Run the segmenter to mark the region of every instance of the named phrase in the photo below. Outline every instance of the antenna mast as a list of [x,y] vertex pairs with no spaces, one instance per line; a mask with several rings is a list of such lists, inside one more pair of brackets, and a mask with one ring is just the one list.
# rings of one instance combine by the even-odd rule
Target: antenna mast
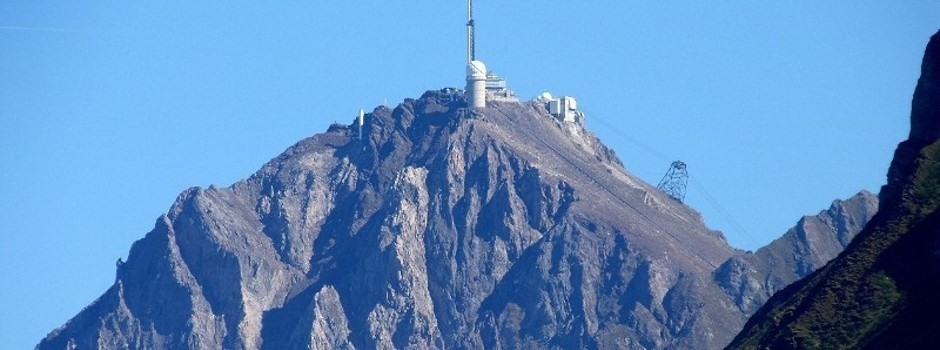
[[472,0],[468,0],[468,11],[467,34],[468,63],[468,64],[475,60],[475,41],[474,37],[475,25],[473,18],[473,11]]
[[687,165],[681,161],[673,161],[670,168],[656,187],[677,201],[683,203],[685,198],[688,179]]

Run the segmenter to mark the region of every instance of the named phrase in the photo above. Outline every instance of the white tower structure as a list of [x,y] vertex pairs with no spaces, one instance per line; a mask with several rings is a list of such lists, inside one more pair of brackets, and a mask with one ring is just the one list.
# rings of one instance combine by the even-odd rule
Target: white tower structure
[[478,60],[474,60],[469,63],[467,70],[467,87],[466,89],[469,95],[468,100],[473,108],[484,108],[486,105],[486,67],[484,63]]
[[467,84],[466,89],[470,106],[474,108],[484,108],[486,105],[486,87],[487,73],[485,64],[481,61],[476,60],[475,53],[475,41],[474,36],[475,24],[473,18],[472,0],[468,0],[467,44],[468,55],[467,70]]
[[360,108],[358,119],[357,117],[358,131],[358,137],[361,141],[363,137],[362,135],[362,131],[364,123],[364,110]]

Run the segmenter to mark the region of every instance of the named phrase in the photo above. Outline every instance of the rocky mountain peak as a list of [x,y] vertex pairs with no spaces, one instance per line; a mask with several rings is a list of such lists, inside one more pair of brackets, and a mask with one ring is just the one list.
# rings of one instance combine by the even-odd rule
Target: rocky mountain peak
[[921,75],[917,84],[912,102],[911,125],[909,140],[927,143],[931,143],[940,137],[940,96],[940,60],[940,32],[932,36],[926,48],[921,69]]
[[900,143],[897,148],[887,175],[887,182],[880,192],[882,203],[886,208],[897,207],[903,186],[911,181],[910,177],[914,172],[915,163],[921,149],[940,138],[940,31],[931,37],[926,49],[921,67],[921,75],[918,80],[912,100],[911,117],[911,127],[909,139]]
[[[555,119],[541,102],[492,102],[485,109],[468,109],[463,90],[445,89],[404,101],[393,109],[381,105],[366,115],[364,125],[333,125],[324,133],[299,141],[245,180],[226,188],[195,188],[185,191],[145,237],[133,245],[127,262],[120,264],[115,285],[63,327],[52,332],[38,347],[156,348],[239,349],[334,348],[492,348],[496,347],[715,348],[727,343],[746,315],[735,298],[749,298],[715,279],[714,270],[741,253],[728,246],[721,233],[706,228],[699,214],[628,173],[616,156],[580,123]],[[851,211],[847,223],[866,220],[864,211]],[[772,271],[754,278],[772,279]]]

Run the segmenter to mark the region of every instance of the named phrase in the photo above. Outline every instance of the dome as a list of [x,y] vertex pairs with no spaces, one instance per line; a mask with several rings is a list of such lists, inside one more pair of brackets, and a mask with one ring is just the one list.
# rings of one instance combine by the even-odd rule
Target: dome
[[471,61],[467,68],[467,74],[468,78],[485,79],[487,70],[485,64],[481,61],[475,60]]

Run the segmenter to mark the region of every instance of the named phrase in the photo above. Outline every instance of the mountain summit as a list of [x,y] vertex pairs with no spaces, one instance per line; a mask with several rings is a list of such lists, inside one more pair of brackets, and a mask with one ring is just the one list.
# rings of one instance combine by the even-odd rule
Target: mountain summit
[[[194,348],[198,349],[385,348],[717,348],[728,343],[756,302],[809,271],[788,268],[760,270],[762,253],[749,255],[731,248],[720,233],[706,228],[699,214],[628,173],[616,156],[582,125],[583,119],[555,118],[542,102],[490,102],[486,108],[470,109],[464,91],[444,88],[404,102],[393,109],[382,106],[365,115],[362,125],[340,125],[295,144],[248,179],[226,188],[190,189],[182,193],[146,236],[132,246],[127,262],[118,262],[115,283],[100,298],[41,342],[37,348]],[[807,226],[800,237],[855,235],[852,224],[867,221],[874,198],[865,192],[850,204],[832,211],[831,220]],[[792,246],[815,247],[815,240],[794,239],[806,245],[779,244],[779,254],[794,254]],[[749,280],[774,281],[772,285],[755,285]]]

